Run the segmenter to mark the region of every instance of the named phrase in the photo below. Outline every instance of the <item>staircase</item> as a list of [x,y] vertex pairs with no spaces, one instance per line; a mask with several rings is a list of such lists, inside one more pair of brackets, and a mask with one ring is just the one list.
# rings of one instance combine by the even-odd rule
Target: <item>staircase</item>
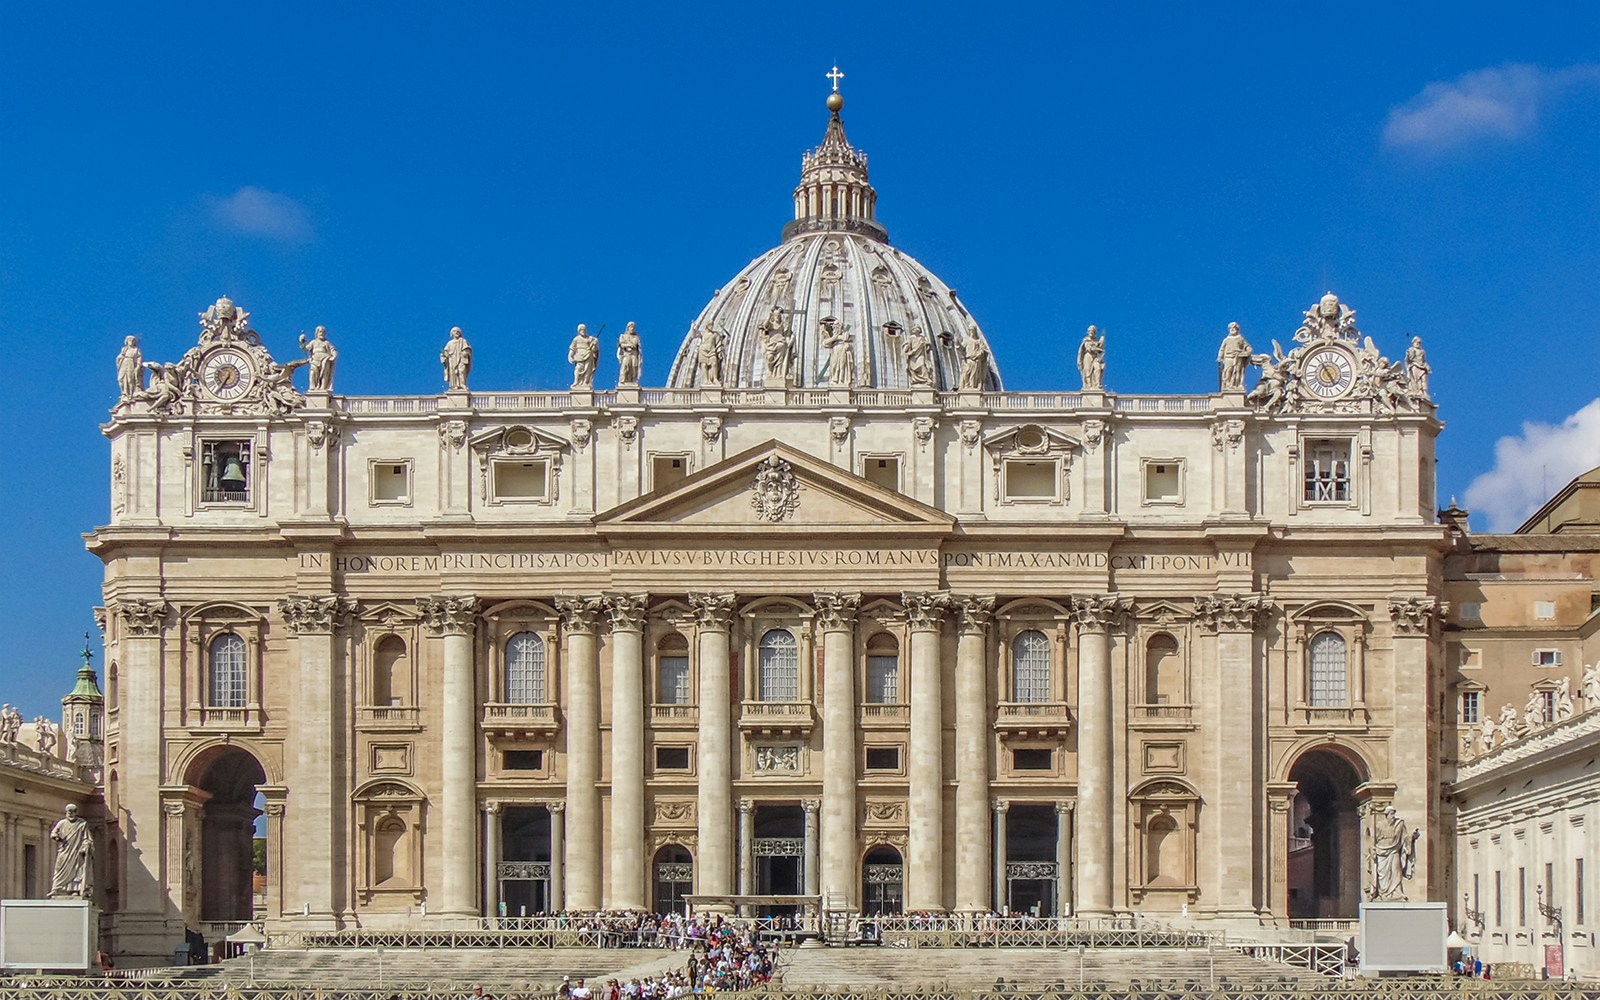
[[173,978],[227,982],[231,985],[257,984],[316,985],[335,991],[340,988],[402,991],[408,987],[457,985],[467,991],[477,984],[494,993],[543,991],[547,997],[564,976],[602,981],[613,976],[624,982],[633,977],[655,976],[685,967],[687,953],[653,949],[539,948],[459,949],[301,949],[270,948],[250,957],[235,958],[219,964],[169,970]]

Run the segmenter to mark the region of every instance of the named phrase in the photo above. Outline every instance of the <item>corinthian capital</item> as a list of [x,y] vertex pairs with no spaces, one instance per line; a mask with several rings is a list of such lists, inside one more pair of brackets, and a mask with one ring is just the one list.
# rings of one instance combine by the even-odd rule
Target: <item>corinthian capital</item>
[[701,628],[718,631],[727,631],[731,628],[732,612],[735,602],[735,595],[730,593],[719,594],[713,593],[689,593],[688,599],[697,623]]
[[337,595],[317,596],[291,596],[278,601],[279,610],[292,634],[330,634],[346,622],[355,609],[356,601]]
[[1219,594],[1199,596],[1196,601],[1196,620],[1207,629],[1223,632],[1253,632],[1259,621],[1271,611],[1271,606],[1260,593],[1230,594]]
[[644,593],[611,593],[604,596],[604,606],[610,620],[612,631],[643,631],[648,595]]
[[1071,610],[1075,620],[1080,628],[1100,630],[1112,627],[1131,611],[1132,601],[1115,594],[1091,594],[1089,595],[1074,595],[1071,599]]
[[1401,635],[1417,635],[1428,636],[1445,611],[1445,607],[1436,597],[1390,597],[1389,610],[1395,633]]
[[592,633],[597,630],[600,617],[604,610],[604,600],[597,596],[580,596],[556,595],[555,602],[558,612],[561,616],[562,626],[566,631]]
[[938,630],[941,626],[944,618],[952,603],[949,593],[944,591],[934,592],[902,592],[902,604],[906,611],[908,623],[915,630]]
[[114,611],[121,621],[123,632],[129,637],[154,637],[160,635],[168,608],[165,602],[139,599],[131,599],[118,602],[114,607]]
[[952,604],[958,614],[958,630],[963,633],[983,633],[992,622],[996,597],[992,595],[957,595],[952,597]]
[[860,593],[829,592],[819,592],[812,595],[817,612],[817,622],[824,631],[840,631],[853,629],[861,598]]
[[468,635],[475,629],[478,600],[473,596],[462,596],[443,595],[420,599],[418,605],[423,617],[423,623],[432,635]]

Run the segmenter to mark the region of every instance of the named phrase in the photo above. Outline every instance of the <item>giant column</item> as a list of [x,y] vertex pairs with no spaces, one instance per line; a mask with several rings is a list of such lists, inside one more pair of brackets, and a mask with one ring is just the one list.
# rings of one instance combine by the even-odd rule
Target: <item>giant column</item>
[[1197,618],[1203,626],[1216,631],[1214,668],[1206,686],[1213,694],[1207,700],[1203,729],[1208,734],[1206,750],[1210,766],[1210,797],[1205,813],[1210,815],[1206,828],[1211,866],[1205,891],[1213,896],[1218,916],[1245,919],[1253,918],[1264,901],[1257,889],[1259,826],[1264,816],[1257,799],[1256,761],[1262,749],[1258,706],[1264,703],[1262,685],[1255,650],[1255,626],[1267,607],[1261,594],[1210,594],[1197,600]]
[[645,861],[645,795],[644,762],[645,726],[643,660],[642,644],[647,594],[608,594],[605,599],[612,629],[611,823],[609,843],[611,863],[608,909],[642,910],[646,909]]
[[823,788],[821,826],[820,892],[844,894],[850,910],[858,906],[857,849],[857,751],[854,641],[856,616],[861,595],[852,593],[818,593],[814,595],[818,623],[823,633]]
[[1126,614],[1130,603],[1114,594],[1074,595],[1071,608],[1078,626],[1078,672],[1079,676],[1077,885],[1079,897],[1076,913],[1087,916],[1103,916],[1113,912],[1113,731],[1109,629]]
[[341,687],[336,672],[337,649],[335,633],[354,609],[354,601],[335,595],[322,596],[293,596],[279,600],[278,606],[297,647],[296,704],[291,718],[293,738],[286,759],[292,808],[287,817],[288,835],[294,844],[290,906],[302,910],[302,924],[331,930],[337,927],[336,887],[342,885],[342,843],[333,804],[344,799],[337,754],[343,727],[336,733],[334,713]]
[[732,786],[733,731],[730,633],[734,594],[688,594],[698,624],[698,760],[696,892],[705,895],[729,895],[734,893],[734,812]]
[[954,599],[959,613],[956,672],[956,724],[955,905],[959,912],[976,913],[990,909],[989,766],[993,738],[988,713],[987,656],[987,630],[993,614],[993,596],[961,596]]
[[600,775],[598,653],[597,627],[603,604],[601,598],[557,596],[556,603],[562,619],[566,648],[567,709],[566,734],[566,908],[577,911],[591,911],[601,909],[601,815],[598,785]]
[[443,663],[441,692],[440,777],[441,783],[438,852],[428,852],[439,860],[440,886],[437,913],[463,917],[477,913],[478,875],[477,741],[476,732],[478,700],[475,682],[473,642],[477,613],[477,598],[469,596],[445,595],[419,601],[427,630],[443,639]]
[[[1429,659],[1443,610],[1438,599],[1430,596],[1396,596],[1389,599],[1393,649],[1392,672],[1394,718],[1416,720],[1413,725],[1397,726],[1392,737],[1396,764],[1393,776],[1395,787],[1393,803],[1399,816],[1411,829],[1424,831],[1415,842],[1414,881],[1404,889],[1411,899],[1439,899],[1438,873],[1429,860],[1436,845],[1434,841],[1440,829],[1435,771],[1431,749],[1436,732],[1427,722],[1431,697]],[[1366,656],[1355,656],[1351,668],[1359,682],[1366,665]]]
[[903,593],[902,598],[910,627],[910,722],[909,745],[908,847],[905,907],[907,911],[937,911],[945,909],[943,894],[943,722],[941,644],[941,624],[951,601],[947,592]]

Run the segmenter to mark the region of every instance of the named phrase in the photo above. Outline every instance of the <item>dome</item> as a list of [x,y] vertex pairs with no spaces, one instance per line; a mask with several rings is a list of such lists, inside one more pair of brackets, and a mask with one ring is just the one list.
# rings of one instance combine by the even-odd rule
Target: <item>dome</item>
[[[904,388],[919,386],[956,392],[964,359],[974,353],[976,388],[995,391],[1003,387],[987,341],[954,291],[918,261],[888,244],[887,232],[875,218],[876,193],[867,180],[867,156],[848,145],[838,110],[843,101],[833,94],[829,106],[832,112],[822,144],[803,156],[801,183],[795,190],[795,218],[784,227],[780,245],[756,258],[715,294],[695,320],[674,361],[667,386],[683,389],[716,384],[729,388],[777,387],[774,381],[798,388]],[[708,331],[721,340],[720,384],[700,364],[702,342]],[[787,361],[780,361],[785,337],[789,344]]]

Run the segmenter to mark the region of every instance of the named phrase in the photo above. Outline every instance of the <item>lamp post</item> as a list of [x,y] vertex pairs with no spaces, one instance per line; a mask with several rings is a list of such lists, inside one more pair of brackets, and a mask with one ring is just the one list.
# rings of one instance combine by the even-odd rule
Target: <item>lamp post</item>
[[1549,920],[1554,926],[1558,944],[1558,950],[1563,978],[1566,972],[1565,955],[1565,946],[1562,908],[1545,903],[1543,897],[1544,885],[1536,886],[1536,904],[1538,912]]
[[1470,902],[1470,897],[1469,893],[1463,893],[1463,915],[1465,920],[1476,925],[1478,929],[1478,936],[1482,935],[1486,927],[1484,911],[1473,909]]

